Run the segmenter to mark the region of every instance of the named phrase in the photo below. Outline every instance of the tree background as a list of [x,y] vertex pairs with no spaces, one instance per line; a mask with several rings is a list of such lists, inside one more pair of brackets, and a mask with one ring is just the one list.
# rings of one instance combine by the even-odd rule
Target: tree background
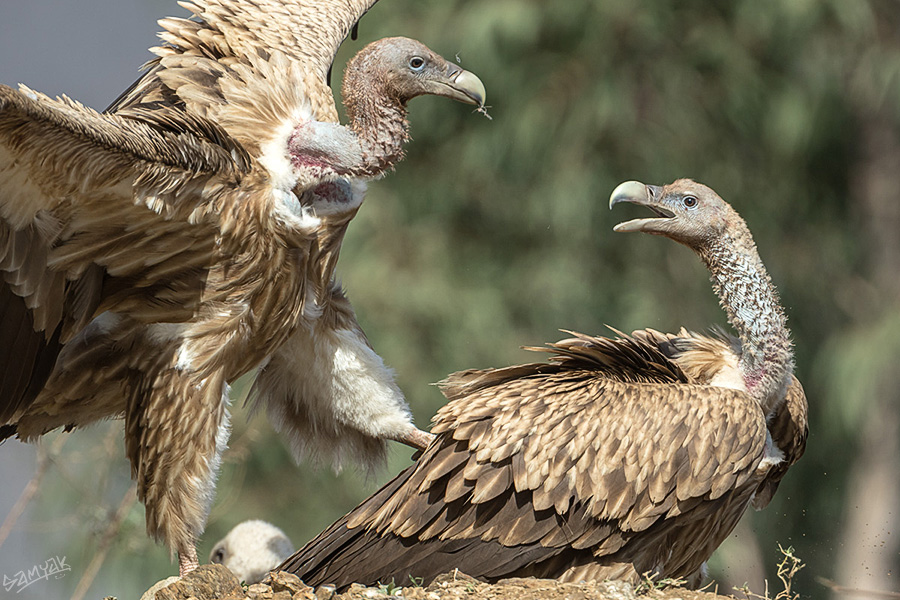
[[[602,334],[607,324],[623,330],[647,327],[671,331],[726,323],[701,264],[689,251],[666,240],[613,234],[612,225],[633,215],[606,210],[610,190],[628,178],[657,184],[688,176],[712,186],[746,218],[786,306],[797,349],[797,371],[810,400],[810,445],[767,510],[749,515],[710,562],[721,591],[746,582],[758,594],[774,576],[779,544],[792,545],[807,564],[796,587],[805,598],[828,597],[817,576],[864,589],[900,590],[900,185],[900,4],[895,0],[734,0],[730,2],[602,0],[382,0],[360,23],[360,40],[346,42],[335,64],[335,83],[346,60],[367,42],[390,34],[414,37],[478,74],[486,84],[492,121],[444,99],[418,99],[411,102],[412,142],[398,171],[371,185],[366,203],[349,229],[338,271],[375,350],[395,369],[420,425],[426,425],[444,399],[432,384],[454,370],[533,361],[520,347],[560,339],[559,328]],[[10,577],[55,555],[73,567],[62,579],[34,583],[15,598],[135,596],[175,570],[166,550],[145,538],[142,506],[133,502],[120,422],[46,437],[38,448],[11,441],[0,447],[0,537],[0,574]],[[23,83],[49,94],[64,93],[101,110],[135,78],[162,16],[188,14],[167,0],[5,0],[0,8],[0,83]],[[233,406],[235,426],[206,535],[200,546],[201,558],[236,522],[259,517],[279,525],[300,546],[409,463],[409,451],[397,445],[386,468],[372,475],[296,466],[263,417],[250,417],[239,399]]]

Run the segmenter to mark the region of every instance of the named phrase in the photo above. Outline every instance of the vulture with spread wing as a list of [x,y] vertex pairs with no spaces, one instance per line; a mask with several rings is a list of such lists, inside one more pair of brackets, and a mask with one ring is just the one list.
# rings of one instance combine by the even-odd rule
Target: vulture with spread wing
[[308,585],[390,582],[406,584],[410,577],[427,581],[453,568],[487,581],[528,575],[569,581],[615,579],[638,581],[643,575],[699,581],[705,561],[732,530],[748,506],[765,507],[788,468],[804,451],[807,428],[805,394],[793,373],[793,353],[785,316],[744,220],[712,190],[688,179],[661,188],[629,181],[615,189],[609,204],[628,202],[649,207],[658,217],[620,223],[615,231],[660,234],[692,248],[709,268],[714,289],[739,337],[702,336],[683,331],[674,336],[646,329],[611,339],[579,335],[539,350],[553,353],[550,362],[456,373],[441,384],[449,403],[437,414],[432,431],[437,436],[414,464],[282,564],[280,568],[298,574]]
[[145,74],[102,115],[67,98],[53,99],[28,89],[0,88],[0,439],[14,434],[29,441],[54,428],[82,426],[103,418],[124,417],[126,448],[140,499],[145,503],[148,532],[178,553],[182,574],[197,565],[195,539],[202,532],[213,495],[219,457],[228,437],[227,395],[232,380],[258,369],[254,395],[299,454],[313,452],[340,462],[347,457],[377,463],[388,438],[424,448],[431,436],[417,429],[392,375],[369,345],[333,273],[345,229],[363,201],[366,179],[382,174],[400,160],[407,135],[406,102],[427,93],[483,106],[485,91],[479,79],[409,38],[389,38],[368,45],[347,65],[343,92],[350,123],[341,127],[326,78],[339,43],[376,0],[201,0],[185,4],[195,18],[162,20],[164,42]]

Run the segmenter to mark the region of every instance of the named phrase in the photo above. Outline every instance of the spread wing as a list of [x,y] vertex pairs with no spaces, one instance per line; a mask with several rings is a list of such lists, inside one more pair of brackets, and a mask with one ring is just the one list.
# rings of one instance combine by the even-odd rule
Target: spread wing
[[[731,501],[734,488],[747,488],[741,512],[758,481],[755,471],[765,452],[766,424],[759,406],[741,392],[676,381],[680,369],[671,364],[657,376],[636,383],[631,366],[647,361],[668,362],[661,353],[634,340],[604,341],[596,345],[586,338],[563,343],[563,354],[554,364],[532,364],[496,370],[461,372],[444,383],[444,392],[452,401],[440,411],[432,431],[439,436],[415,464],[281,565],[309,584],[394,581],[405,583],[408,575],[429,579],[454,567],[488,580],[512,576],[553,576],[578,565],[635,562],[653,568],[668,551],[667,538],[677,527],[690,527]],[[636,557],[628,542],[637,535],[652,536],[646,557]],[[617,361],[612,350],[617,343],[622,350]]]
[[237,65],[266,61],[277,54],[286,57],[304,72],[303,85],[316,120],[337,122],[337,112],[327,78],[338,47],[360,19],[378,0],[256,0],[252,3],[241,0],[197,0],[182,5],[193,13],[197,19],[166,18],[160,21],[165,31],[160,35],[167,45],[152,50],[159,56],[147,64],[149,70],[107,109],[117,111],[137,105],[164,105],[186,107],[188,111],[203,115],[223,103],[223,96],[219,83],[222,76]]
[[52,99],[24,88],[20,91],[0,85],[0,276],[0,344],[4,370],[0,383],[0,424],[5,422],[34,398],[51,371],[60,347],[100,312],[142,294],[148,319],[178,320],[196,301],[200,271],[214,249],[215,217],[214,192],[240,180],[248,168],[248,159],[241,147],[210,122],[175,112],[132,118],[100,114],[69,99]]

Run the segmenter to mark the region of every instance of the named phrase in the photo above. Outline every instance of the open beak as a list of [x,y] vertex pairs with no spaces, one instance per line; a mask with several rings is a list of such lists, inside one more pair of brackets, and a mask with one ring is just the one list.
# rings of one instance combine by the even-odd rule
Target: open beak
[[645,206],[656,214],[658,218],[635,219],[617,224],[613,229],[617,232],[638,232],[655,233],[659,231],[662,224],[675,216],[673,212],[664,207],[659,201],[663,189],[657,186],[647,185],[637,181],[628,181],[617,186],[610,196],[609,206],[611,210],[618,203],[628,203]]
[[445,79],[437,82],[441,88],[434,93],[465,103],[483,107],[486,99],[486,91],[483,83],[476,75],[450,63],[449,70]]

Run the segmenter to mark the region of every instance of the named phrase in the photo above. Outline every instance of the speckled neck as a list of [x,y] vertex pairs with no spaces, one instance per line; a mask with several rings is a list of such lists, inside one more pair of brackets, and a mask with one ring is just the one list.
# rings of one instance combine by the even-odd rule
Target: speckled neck
[[357,136],[362,151],[363,163],[351,173],[357,176],[377,176],[390,169],[404,157],[403,147],[409,136],[408,131],[407,108],[401,99],[391,97],[385,90],[384,82],[372,75],[379,72],[376,68],[366,69],[366,63],[373,59],[369,56],[359,56],[348,65],[342,88],[342,99],[349,121],[349,126]]
[[742,352],[739,364],[748,391],[760,404],[767,415],[784,399],[793,369],[793,351],[785,316],[776,291],[760,258],[750,232],[741,218],[733,212],[734,220],[726,233],[716,238],[697,251],[711,273],[711,281],[731,324],[737,332],[742,342]]

